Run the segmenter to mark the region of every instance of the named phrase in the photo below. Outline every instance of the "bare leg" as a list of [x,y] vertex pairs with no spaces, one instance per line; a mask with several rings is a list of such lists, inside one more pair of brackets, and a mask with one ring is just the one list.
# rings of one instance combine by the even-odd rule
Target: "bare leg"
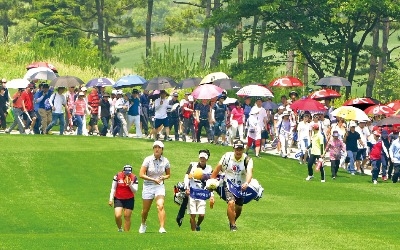
[[195,214],[191,214],[190,217],[191,230],[194,231],[196,230],[196,216]]
[[115,221],[119,230],[120,229],[122,228],[122,214],[123,208],[121,207],[116,207],[115,210]]
[[129,231],[131,226],[131,218],[132,210],[128,209],[125,209],[124,212],[124,221],[125,219],[124,227],[124,231]]
[[164,228],[165,221],[166,215],[164,207],[164,196],[157,196],[155,199],[156,201],[158,213],[159,223],[160,221],[160,227]]
[[229,221],[231,225],[235,225],[236,214],[235,207],[235,201],[232,201],[232,200],[228,202],[227,214]]
[[236,213],[235,218],[235,222],[236,224],[236,220],[240,217],[242,210],[242,206],[235,205],[235,211]]
[[153,200],[151,199],[149,200],[143,200],[143,206],[141,215],[142,217],[141,223],[145,225],[146,224],[147,216],[148,218],[148,213],[152,204]]

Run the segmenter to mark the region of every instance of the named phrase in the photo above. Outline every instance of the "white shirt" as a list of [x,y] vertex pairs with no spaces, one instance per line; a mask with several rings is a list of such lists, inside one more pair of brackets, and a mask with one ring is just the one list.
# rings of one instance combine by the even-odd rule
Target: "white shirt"
[[65,95],[61,95],[57,93],[54,93],[50,96],[49,101],[50,105],[56,109],[52,111],[54,112],[52,113],[63,113],[63,106],[66,105],[66,99]]
[[248,124],[248,129],[247,136],[255,140],[261,139],[261,128],[260,128],[258,119],[256,115],[250,115],[247,122]]
[[[228,179],[234,183],[238,185],[242,185],[245,181],[246,183],[246,178],[247,172],[245,168],[244,161],[247,155],[243,152],[242,158],[237,161],[234,156],[234,152],[226,152],[222,157],[219,162],[222,166],[222,170],[225,174],[224,182],[225,180],[225,183]],[[253,161],[254,160],[250,159],[247,166],[247,169],[253,169]]]
[[[162,155],[158,161],[154,156],[155,155],[150,155],[144,159],[143,164],[142,162],[142,167],[144,167],[147,169],[146,174],[148,177],[156,179],[163,175],[164,175],[165,171],[170,168],[170,164],[168,160],[168,159],[163,156]],[[143,184],[144,188],[146,186],[152,186],[159,185],[154,182],[149,180],[144,180]]]
[[310,134],[311,128],[310,123],[302,121],[298,124],[297,128],[298,134],[298,140],[302,140],[307,139],[310,141]]
[[157,119],[163,119],[167,118],[167,110],[169,105],[169,101],[166,99],[162,100],[163,102],[164,103],[160,104],[161,102],[161,98],[157,98],[154,103],[155,107],[155,114],[154,118]]
[[360,134],[361,140],[363,143],[364,147],[363,148],[360,144],[358,145],[360,149],[368,147],[367,146],[367,139],[370,135],[370,133],[367,127],[362,128],[358,126],[357,126],[355,130],[357,132]]
[[[266,110],[262,107],[261,106],[259,112],[257,116],[258,120],[258,124],[261,129],[264,129],[265,125],[264,119],[268,118],[267,117],[267,113]],[[256,104],[254,107],[258,107]]]
[[[129,107],[129,101],[124,99],[122,96],[121,98],[117,99],[115,103],[115,109],[121,109],[126,106],[127,107]],[[127,110],[128,109],[125,109],[125,113]]]
[[[188,174],[186,174],[184,180],[186,190],[187,189],[189,189],[189,187],[194,188],[198,188],[202,189],[204,188],[203,183],[201,180],[197,180],[193,178],[189,179],[188,176]],[[213,169],[211,165],[206,164],[205,168],[201,170],[203,171],[203,176],[204,174],[208,175],[211,175],[213,171]],[[190,174],[193,174],[194,172],[198,167],[199,162],[191,162],[190,164],[191,168],[190,170]]]

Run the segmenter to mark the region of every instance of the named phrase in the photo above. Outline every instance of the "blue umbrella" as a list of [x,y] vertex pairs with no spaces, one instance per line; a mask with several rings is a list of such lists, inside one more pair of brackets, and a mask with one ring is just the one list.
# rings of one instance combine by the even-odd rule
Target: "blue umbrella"
[[112,79],[106,78],[95,78],[91,80],[84,86],[88,87],[92,87],[107,86],[111,86],[115,84],[115,83]]
[[113,88],[117,89],[119,88],[123,88],[137,86],[141,86],[146,83],[147,83],[147,80],[142,77],[138,75],[126,75],[128,76],[124,76],[117,80],[115,84],[114,83]]

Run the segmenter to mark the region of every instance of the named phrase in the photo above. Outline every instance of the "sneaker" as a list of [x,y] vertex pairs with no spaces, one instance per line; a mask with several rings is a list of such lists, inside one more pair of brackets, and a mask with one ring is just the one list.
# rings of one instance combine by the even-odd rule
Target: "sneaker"
[[313,178],[315,177],[313,176],[309,176],[304,180],[308,181],[312,179]]
[[353,172],[351,172],[351,175],[355,175],[355,173]]
[[237,226],[235,225],[231,225],[230,227],[230,231],[234,232],[237,231]]
[[139,229],[139,233],[141,233],[141,234],[146,232],[147,226],[145,224],[141,224],[141,225]]
[[35,134],[33,130],[31,130],[29,134],[33,134],[31,135]]
[[334,180],[337,178],[334,176],[331,178]]
[[123,232],[123,230],[124,229],[120,228],[119,227],[118,232]]
[[53,132],[52,131],[48,131],[47,134],[49,135],[53,135]]
[[382,179],[383,181],[387,181],[388,177],[387,179],[387,176],[382,176]]
[[200,231],[200,226],[197,225],[196,227],[196,231]]
[[378,184],[377,180],[373,180],[373,184],[376,184],[374,185]]
[[321,183],[325,183],[325,180],[321,180]]
[[166,231],[162,226],[159,230],[159,233],[166,233]]
[[5,129],[4,132],[8,134],[10,133],[10,130],[9,129]]

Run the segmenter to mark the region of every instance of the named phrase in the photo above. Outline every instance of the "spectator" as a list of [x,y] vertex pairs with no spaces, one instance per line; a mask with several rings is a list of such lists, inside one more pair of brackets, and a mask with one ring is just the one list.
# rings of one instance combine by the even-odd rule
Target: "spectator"
[[[390,158],[393,164],[394,169],[394,173],[392,177],[392,181],[393,183],[397,183],[398,180],[400,175],[400,139],[397,137],[392,143],[389,149],[389,152]],[[398,134],[397,130],[396,133]]]
[[99,108],[98,112],[103,125],[102,129],[100,133],[100,136],[106,136],[109,128],[109,122],[111,118],[111,104],[109,100],[110,95],[108,93],[104,93],[98,107]]
[[237,132],[239,133],[239,138],[240,140],[244,140],[243,131],[243,124],[245,119],[244,115],[244,111],[239,102],[237,100],[235,103],[235,108],[231,111],[230,120],[231,128],[230,139],[230,143],[233,144],[233,140],[236,136]]
[[347,158],[348,156],[350,161],[349,163],[348,170],[351,175],[355,175],[356,170],[355,169],[355,163],[356,157],[358,150],[358,143],[363,144],[360,135],[356,130],[356,128],[357,124],[353,121],[351,121],[349,125],[350,129],[346,134],[343,141],[345,142],[346,146],[347,154]]
[[57,91],[58,92],[53,94],[50,98],[49,102],[53,112],[52,113],[52,121],[47,127],[44,132],[46,134],[51,134],[50,130],[57,122],[57,120],[59,120],[60,130],[60,135],[63,135],[64,131],[65,121],[64,116],[64,112],[63,107],[66,108],[66,99],[63,93],[65,91],[65,87],[58,87]]
[[288,111],[284,111],[282,115],[282,118],[281,122],[278,127],[279,140],[281,144],[281,151],[280,153],[283,158],[287,158],[289,151],[288,153],[289,141],[289,137],[291,133],[292,129],[292,125],[290,120],[289,119],[290,114],[289,113]]
[[310,112],[305,112],[303,115],[303,119],[299,123],[297,127],[298,137],[298,147],[302,153],[302,154],[299,158],[299,163],[302,164],[306,162],[307,156],[307,150],[311,142],[310,135],[311,127],[309,121],[310,123],[310,119],[311,115]]
[[247,144],[245,150],[247,155],[248,153],[249,148],[250,148],[254,145],[256,157],[260,158],[259,152],[260,154],[261,142],[261,128],[259,124],[258,123],[260,122],[257,118],[259,112],[260,112],[261,108],[254,106],[250,112],[250,116],[248,120],[247,121],[247,126],[248,130],[247,135]]
[[[306,182],[314,178],[313,173],[313,166],[316,161],[323,155],[324,145],[324,140],[322,135],[319,131],[320,128],[319,128],[318,124],[313,124],[312,127],[313,132],[313,136],[311,138],[311,153],[308,162],[308,177],[306,178]],[[325,182],[325,173],[323,163],[320,168],[321,176],[321,182]]]
[[342,155],[343,154],[341,153],[346,151],[346,147],[344,143],[339,139],[340,133],[339,135],[338,131],[334,131],[332,134],[332,139],[329,140],[326,147],[325,152],[322,158],[326,157],[325,156],[325,153],[329,151],[331,167],[332,179],[336,179],[338,170],[339,169],[340,161]]
[[195,116],[198,124],[197,135],[197,141],[200,142],[201,136],[201,131],[203,127],[204,127],[207,137],[209,144],[213,139],[211,136],[210,130],[211,112],[211,108],[209,104],[208,105],[208,100],[203,100],[197,105],[196,106],[196,114]]
[[26,128],[28,128],[28,134],[34,134],[34,128],[36,121],[36,113],[34,112],[34,108],[33,104],[34,98],[33,93],[35,86],[34,84],[29,84],[25,90],[21,95],[22,102],[23,112],[24,117],[27,122]]
[[117,94],[117,98],[118,98],[115,105],[116,112],[116,116],[118,120],[118,122],[120,126],[118,130],[119,136],[122,137],[128,137],[128,131],[126,117],[127,110],[129,109],[129,102],[127,94],[123,94],[122,90],[118,90]]
[[142,138],[142,134],[140,126],[140,103],[139,92],[136,88],[132,90],[132,95],[130,99],[131,104],[128,110],[127,117],[127,122],[128,132],[133,124],[135,124],[136,132],[136,137],[138,138]]
[[6,129],[6,125],[7,107],[7,101],[5,95],[5,90],[1,85],[0,88],[0,124],[2,129],[4,130]]
[[93,133],[97,134],[98,136],[99,132],[98,125],[98,120],[99,114],[98,109],[100,100],[99,98],[99,94],[96,88],[93,88],[91,92],[88,96],[88,102],[90,113],[90,117],[88,131],[89,135],[93,135]]
[[75,120],[76,120],[77,126],[77,135],[82,135],[83,133],[83,128],[85,113],[88,113],[88,108],[87,103],[84,99],[85,95],[85,93],[81,91],[78,95],[78,98],[74,103],[73,115]]
[[160,96],[159,98],[155,100],[154,104],[155,108],[154,123],[154,128],[152,132],[154,136],[155,141],[157,141],[159,132],[165,127],[165,131],[166,135],[164,139],[165,140],[171,141],[172,140],[169,136],[169,123],[167,115],[167,110],[169,106],[169,102],[166,98],[168,94],[165,90],[161,90],[160,92]]
[[47,126],[51,123],[52,119],[52,108],[50,104],[49,103],[50,96],[52,95],[52,91],[49,90],[49,85],[45,83],[42,85],[42,89],[43,90],[39,91],[38,98],[36,99],[36,103],[39,103],[39,107],[38,111],[41,118],[41,129],[43,133],[44,134],[45,134]]
[[179,141],[179,110],[180,110],[178,98],[178,93],[176,92],[174,92],[170,101],[169,99],[169,106],[171,106],[171,108],[167,114],[168,115],[169,123],[169,129],[171,132],[172,128],[173,127],[174,127],[174,131],[175,141]]
[[33,96],[34,104],[33,104],[36,117],[37,118],[36,121],[34,128],[34,133],[37,134],[41,134],[40,125],[41,127],[41,117],[39,113],[39,105],[41,105],[37,102],[35,101],[38,99],[42,92],[42,89],[43,83],[40,83],[38,86],[38,88],[34,94]]
[[183,141],[186,141],[186,137],[190,131],[192,137],[192,141],[195,142],[196,140],[196,134],[194,124],[194,115],[195,109],[194,104],[194,100],[193,96],[189,95],[188,98],[188,102],[185,102],[182,108],[183,124],[183,135],[182,137]]
[[158,215],[160,226],[159,233],[166,233],[165,226],[165,222],[166,216],[164,206],[165,195],[165,191],[164,180],[169,179],[170,177],[170,164],[167,158],[163,157],[164,144],[160,141],[155,141],[153,144],[153,154],[145,158],[141,167],[140,172],[140,178],[144,179],[143,185],[142,198],[143,202],[141,225],[139,229],[139,233],[145,233],[147,229],[146,223],[149,211],[153,201],[155,199],[157,205]]
[[9,128],[5,130],[5,133],[10,133],[14,128],[14,127],[18,125],[18,129],[20,133],[21,134],[25,134],[24,124],[23,123],[22,119],[23,109],[22,104],[23,106],[23,101],[21,97],[22,93],[25,90],[23,89],[18,89],[18,91],[14,94],[12,98],[13,106],[14,121],[13,122]]
[[212,122],[214,125],[214,143],[218,145],[218,140],[221,135],[222,141],[222,145],[226,145],[225,143],[226,137],[225,139],[226,131],[226,119],[228,110],[226,105],[222,102],[226,99],[226,95],[218,95],[218,100],[215,104],[212,110]]
[[140,112],[141,110],[140,114],[141,130],[142,128],[145,135],[146,136],[150,135],[149,134],[148,132],[149,112],[149,105],[150,103],[149,94],[148,90],[144,90],[142,95],[140,97],[140,103],[141,107]]
[[[370,157],[369,157],[371,162],[372,168],[372,183],[374,184],[378,184],[378,181],[377,181],[381,166],[381,161],[383,156],[386,159],[390,158],[389,157],[389,148],[386,148],[386,147],[382,140],[379,140],[380,135],[379,131],[374,131],[373,134],[377,142],[372,148],[371,150]],[[382,174],[382,180],[386,180]],[[383,169],[383,164],[382,166],[382,171]],[[385,177],[386,175],[386,170],[385,172]]]
[[356,162],[357,172],[364,174],[364,171],[365,165],[368,159],[367,158],[368,154],[367,149],[367,139],[370,135],[370,131],[369,130],[365,125],[366,125],[366,121],[359,121],[357,128],[356,126],[356,130],[360,135],[362,143],[363,142],[362,147],[359,143],[358,145],[358,149],[356,158]]
[[74,103],[77,97],[76,95],[75,88],[74,86],[70,87],[69,88],[66,94],[65,93],[67,104],[67,108],[65,113],[66,115],[65,119],[66,119],[67,128],[66,131],[71,132],[72,132],[73,125],[73,121],[72,114],[74,107]]

